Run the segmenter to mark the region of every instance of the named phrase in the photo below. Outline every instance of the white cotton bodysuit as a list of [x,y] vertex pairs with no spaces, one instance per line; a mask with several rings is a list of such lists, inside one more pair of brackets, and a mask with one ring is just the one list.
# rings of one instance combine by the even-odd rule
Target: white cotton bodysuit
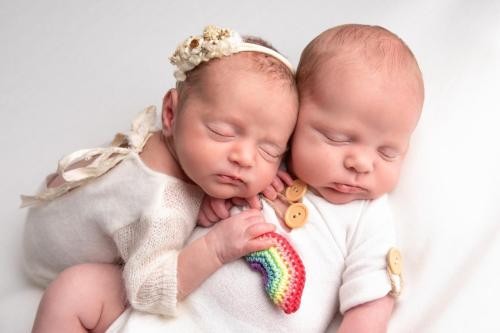
[[133,308],[148,312],[171,315],[175,314],[177,293],[177,257],[186,240],[192,233],[201,202],[202,192],[198,187],[184,182],[176,178],[156,172],[147,167],[136,152],[130,152],[122,161],[105,174],[50,201],[39,204],[29,209],[24,234],[24,251],[25,267],[29,276],[40,285],[45,286],[53,280],[61,271],[70,266],[83,263],[124,263],[123,276],[128,299]]
[[[391,291],[391,284],[387,271],[386,256],[390,248],[395,246],[395,234],[393,222],[386,196],[372,201],[356,201],[341,205],[335,205],[308,191],[303,200],[309,211],[308,221],[305,225],[290,232],[285,231],[279,222],[274,211],[267,203],[263,202],[263,212],[267,221],[276,225],[276,231],[286,237],[302,258],[306,272],[306,281],[299,310],[292,314],[285,314],[271,302],[265,292],[261,274],[250,269],[249,265],[242,259],[226,264],[205,281],[202,285],[178,305],[178,317],[164,317],[128,310],[111,326],[108,332],[193,332],[324,332],[336,314],[344,312],[357,305],[384,297]],[[193,241],[208,232],[203,228],[196,228],[189,241]]]

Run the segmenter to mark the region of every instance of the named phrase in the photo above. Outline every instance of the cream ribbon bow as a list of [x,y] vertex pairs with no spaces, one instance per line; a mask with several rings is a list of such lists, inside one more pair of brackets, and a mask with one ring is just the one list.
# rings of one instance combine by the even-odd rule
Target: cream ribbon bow
[[[134,120],[129,132],[116,134],[114,139],[109,147],[86,149],[76,151],[62,158],[59,162],[56,174],[48,176],[47,180],[52,179],[57,175],[61,176],[65,182],[56,187],[47,187],[37,195],[31,196],[21,195],[21,207],[29,206],[52,200],[60,196],[73,189],[83,185],[105,173],[115,166],[133,152],[140,153],[148,140],[155,130],[156,116],[156,108],[153,106],[149,106],[140,113]],[[72,166],[81,161],[91,161],[88,165],[67,170]]]

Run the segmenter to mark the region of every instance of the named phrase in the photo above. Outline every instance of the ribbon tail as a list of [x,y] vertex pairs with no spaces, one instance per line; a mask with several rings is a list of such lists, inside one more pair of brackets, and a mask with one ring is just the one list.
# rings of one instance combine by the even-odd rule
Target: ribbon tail
[[[123,160],[132,152],[140,153],[148,140],[155,130],[156,116],[156,108],[153,106],[149,106],[137,115],[132,124],[130,133],[120,133],[116,134],[110,146],[105,148],[82,149],[65,156],[58,163],[57,173],[64,181],[61,185],[54,187],[47,188],[35,196],[21,195],[21,207],[26,207],[52,200],[75,188],[87,183],[93,179],[98,177],[107,172]],[[45,183],[49,184],[50,180]]]

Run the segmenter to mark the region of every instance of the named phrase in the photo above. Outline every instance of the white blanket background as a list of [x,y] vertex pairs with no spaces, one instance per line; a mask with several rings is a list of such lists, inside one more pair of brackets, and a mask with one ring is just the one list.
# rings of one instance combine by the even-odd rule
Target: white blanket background
[[178,43],[189,35],[199,33],[206,24],[212,23],[267,38],[297,65],[301,49],[316,35],[330,26],[351,22],[382,25],[399,34],[410,46],[419,60],[426,82],[426,100],[424,110],[399,187],[390,197],[398,218],[399,239],[405,258],[405,291],[396,309],[390,325],[390,332],[499,332],[500,264],[500,102],[500,2],[492,0],[472,1],[429,0],[417,1],[246,1],[118,1],[76,0],[14,1],[0,0],[0,78],[1,146],[0,296],[0,332],[28,332],[31,326],[41,292],[26,281],[20,267],[21,235],[25,210],[19,210],[19,193],[33,193],[44,176],[53,170],[56,162],[63,154],[80,148],[93,147],[111,139],[114,133],[127,128],[134,114],[150,103],[160,106],[163,93],[174,84],[168,57]]

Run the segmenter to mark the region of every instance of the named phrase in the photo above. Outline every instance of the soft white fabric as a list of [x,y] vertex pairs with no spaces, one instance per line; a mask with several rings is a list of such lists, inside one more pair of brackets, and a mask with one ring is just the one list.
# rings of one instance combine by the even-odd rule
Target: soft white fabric
[[109,138],[109,134],[127,127],[137,110],[150,103],[160,106],[163,93],[175,84],[167,58],[185,35],[198,33],[206,24],[213,23],[231,27],[242,33],[256,34],[268,39],[296,65],[302,49],[318,33],[334,25],[353,22],[382,25],[399,34],[413,50],[423,71],[426,88],[426,102],[398,188],[389,198],[395,217],[399,245],[404,255],[405,289],[398,302],[389,327],[389,333],[500,332],[498,311],[500,264],[500,173],[498,92],[500,85],[500,2],[496,0],[467,1],[445,0],[401,0],[397,1],[347,0],[330,1],[314,0],[289,2],[260,0],[248,1],[103,1],[18,0],[0,2],[0,38],[3,47],[0,56],[1,163],[0,256],[0,332],[20,333],[29,332],[42,293],[26,281],[20,266],[22,231],[26,210],[19,210],[19,193],[33,193],[41,178],[53,169],[54,163],[62,154],[83,147],[93,147]]
[[201,200],[201,191],[196,187],[180,180],[151,170],[142,161],[136,152],[131,152],[127,158],[104,175],[87,184],[51,201],[31,207],[27,217],[24,237],[25,259],[26,270],[33,280],[44,287],[64,269],[72,265],[89,262],[110,263],[125,262],[123,275],[129,303],[135,308],[144,311],[163,314],[174,314],[176,307],[177,285],[177,253],[193,230],[197,213]]
[[[302,258],[306,271],[306,282],[299,310],[295,313],[287,315],[273,305],[265,293],[261,275],[251,269],[243,259],[228,264],[214,274],[183,302],[179,304],[179,316],[170,319],[128,310],[108,332],[285,332],[324,332],[337,311],[344,312],[357,305],[383,297],[392,289],[387,273],[385,257],[391,247],[395,246],[394,224],[385,196],[375,201],[357,201],[343,205],[334,205],[309,192],[302,200],[309,210],[308,222],[304,226],[287,233],[281,226],[273,209],[265,202],[264,213],[266,220],[275,224],[278,232],[286,237]],[[208,229],[197,228],[190,241],[206,233]]]

